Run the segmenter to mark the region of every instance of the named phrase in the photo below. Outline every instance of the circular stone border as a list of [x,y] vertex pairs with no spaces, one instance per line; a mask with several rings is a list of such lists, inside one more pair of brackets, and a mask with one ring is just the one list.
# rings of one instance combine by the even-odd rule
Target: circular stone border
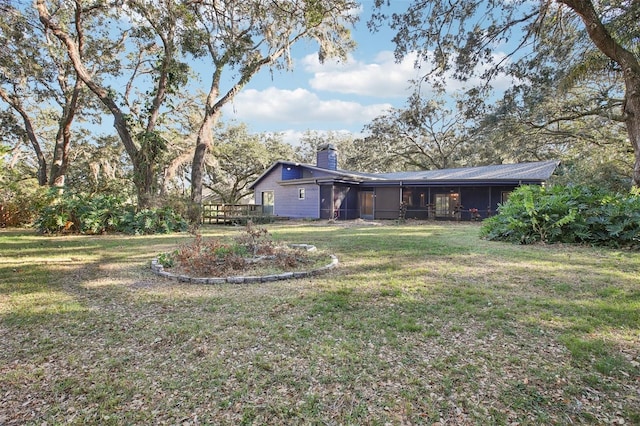
[[[177,280],[179,282],[198,284],[218,284],[229,283],[236,284],[266,282],[302,278],[319,275],[328,271],[334,268],[339,264],[338,259],[334,254],[330,254],[331,262],[328,264],[319,268],[307,271],[289,272],[259,276],[239,276],[217,277],[194,277],[175,274],[165,271],[164,266],[160,264],[157,258],[151,259],[151,268],[152,272],[161,277]],[[289,248],[300,248],[309,251],[315,251],[317,247],[307,244],[290,244]]]

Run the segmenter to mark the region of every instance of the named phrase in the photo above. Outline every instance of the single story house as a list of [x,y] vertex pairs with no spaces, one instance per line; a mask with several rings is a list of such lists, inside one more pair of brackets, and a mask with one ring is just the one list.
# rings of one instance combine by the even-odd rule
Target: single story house
[[424,171],[385,173],[364,173],[338,169],[338,154],[332,145],[326,145],[317,152],[317,165],[296,163],[288,161],[277,161],[249,186],[254,192],[255,204],[263,205],[263,213],[292,218],[337,219],[397,219],[401,216],[418,219],[449,219],[468,220],[491,216],[517,186],[527,184],[543,185],[551,176],[559,164],[558,160],[549,161]]

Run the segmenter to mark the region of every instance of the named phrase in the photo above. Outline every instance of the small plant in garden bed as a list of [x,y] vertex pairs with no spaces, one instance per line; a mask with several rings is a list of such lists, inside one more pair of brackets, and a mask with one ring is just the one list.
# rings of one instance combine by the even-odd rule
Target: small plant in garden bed
[[293,248],[286,245],[277,245],[272,239],[271,235],[265,228],[257,227],[250,221],[242,233],[236,236],[230,241],[222,241],[218,239],[204,239],[200,234],[196,234],[194,240],[169,253],[162,253],[158,255],[158,262],[164,267],[178,273],[183,273],[187,275],[216,277],[231,274],[260,275],[314,268],[326,262],[329,257],[323,253],[311,252],[304,248]]

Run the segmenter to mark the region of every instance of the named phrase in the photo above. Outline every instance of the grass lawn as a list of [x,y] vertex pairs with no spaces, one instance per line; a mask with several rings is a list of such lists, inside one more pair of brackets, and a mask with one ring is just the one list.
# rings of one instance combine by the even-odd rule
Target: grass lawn
[[[27,424],[331,424],[640,424],[640,253],[569,246],[518,246],[479,240],[477,224],[415,223],[404,225],[327,224],[294,222],[267,226],[276,240],[311,244],[338,256],[341,265],[327,274],[307,279],[254,284],[194,285],[158,278],[149,271],[150,259],[191,239],[191,235],[149,236],[80,236],[44,237],[25,230],[0,230],[0,425]],[[234,227],[204,227],[203,236],[227,236],[240,232]]]

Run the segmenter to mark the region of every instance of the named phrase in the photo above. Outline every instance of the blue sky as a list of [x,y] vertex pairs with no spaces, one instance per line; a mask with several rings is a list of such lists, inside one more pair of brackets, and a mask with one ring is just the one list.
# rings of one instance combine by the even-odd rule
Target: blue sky
[[[346,62],[340,63],[330,60],[321,65],[317,58],[317,46],[310,42],[300,44],[293,50],[294,62],[292,71],[275,71],[263,70],[237,95],[233,103],[225,107],[223,121],[235,120],[246,124],[252,132],[282,132],[286,142],[294,143],[306,130],[319,131],[350,132],[358,136],[362,135],[363,127],[391,107],[403,107],[410,92],[409,81],[418,77],[420,73],[414,69],[415,55],[410,55],[398,64],[393,55],[392,31],[383,28],[379,33],[371,33],[366,25],[371,13],[372,2],[364,1],[359,21],[353,30],[353,36],[357,43],[357,47]],[[448,84],[449,95],[462,87],[460,82],[452,81]],[[510,82],[498,80],[495,84],[498,89],[508,86]],[[402,10],[409,2],[397,1],[394,6]]]
[[364,2],[364,8],[353,32],[357,47],[346,62],[339,63],[332,59],[320,64],[317,58],[317,46],[310,42],[304,42],[293,49],[294,62],[292,71],[261,71],[235,98],[234,102],[225,108],[223,121],[235,120],[246,123],[253,132],[283,132],[286,140],[293,143],[306,130],[321,131],[346,131],[359,135],[366,124],[392,106],[401,107],[409,95],[409,80],[418,75],[413,66],[414,57],[397,64],[393,54],[392,32],[370,33],[365,24],[370,16],[371,2]]

